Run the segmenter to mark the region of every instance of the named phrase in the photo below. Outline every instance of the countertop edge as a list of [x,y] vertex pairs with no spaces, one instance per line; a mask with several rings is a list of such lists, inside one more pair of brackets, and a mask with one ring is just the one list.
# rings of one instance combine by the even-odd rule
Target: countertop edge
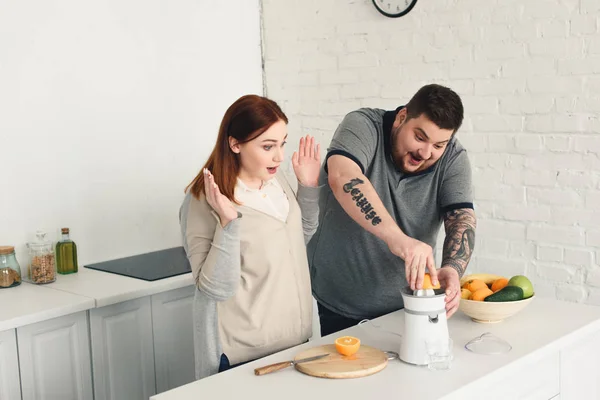
[[19,328],[28,325],[76,313],[82,311],[108,306],[115,304],[148,296],[150,296],[194,285],[192,274],[188,273],[164,279],[165,282],[156,281],[148,283],[147,287],[140,287],[138,283],[145,282],[135,278],[125,277],[120,277],[130,279],[138,284],[131,290],[104,296],[82,294],[77,290],[59,287],[54,287],[50,285],[40,286],[31,284],[33,290],[60,292],[79,298],[75,303],[67,304],[40,311],[35,311],[4,320],[0,320],[0,331],[5,331]]
[[80,312],[89,310],[95,307],[93,299],[80,296],[81,298],[85,298],[87,301],[74,305],[67,305],[54,308],[48,310],[31,313],[0,322],[0,331],[4,331],[21,328],[21,327],[53,319]]
[[[162,293],[169,291],[191,286],[194,284],[192,278],[189,282],[184,279],[180,279],[164,284],[164,285],[147,288],[141,288],[128,292],[94,299],[96,303],[94,308],[98,308],[108,306],[119,303],[144,297]],[[191,278],[191,272],[189,277]]]

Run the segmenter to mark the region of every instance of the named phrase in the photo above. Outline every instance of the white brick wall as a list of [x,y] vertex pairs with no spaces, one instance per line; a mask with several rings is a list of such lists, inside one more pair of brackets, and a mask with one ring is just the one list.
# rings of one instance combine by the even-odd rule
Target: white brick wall
[[399,19],[386,18],[377,13],[369,0],[263,0],[264,53],[267,95],[279,102],[290,118],[290,141],[294,147],[300,135],[312,133],[326,148],[337,125],[346,113],[362,106],[391,109],[406,102],[422,84],[435,82],[450,86],[460,94],[465,104],[466,118],[458,137],[469,150],[473,169],[476,210],[479,218],[476,254],[469,268],[509,275],[524,273],[531,277],[540,295],[600,305],[600,84],[600,0],[552,0],[506,1],[454,0],[419,1],[411,13]]

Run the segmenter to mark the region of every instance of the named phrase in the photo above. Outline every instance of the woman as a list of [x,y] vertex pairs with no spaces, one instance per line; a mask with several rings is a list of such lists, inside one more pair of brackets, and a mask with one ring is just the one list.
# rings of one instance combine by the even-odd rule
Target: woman
[[312,333],[312,298],[305,244],[317,228],[318,200],[317,184],[320,165],[320,149],[311,136],[300,139],[299,151],[293,154],[292,163],[298,182],[297,197],[280,169],[287,132],[287,118],[276,103],[264,97],[249,95],[240,98],[228,108],[221,123],[216,145],[202,170],[186,189],[186,196],[180,212],[180,220],[185,250],[190,261],[197,288],[194,303],[194,336],[197,379],[305,342]]

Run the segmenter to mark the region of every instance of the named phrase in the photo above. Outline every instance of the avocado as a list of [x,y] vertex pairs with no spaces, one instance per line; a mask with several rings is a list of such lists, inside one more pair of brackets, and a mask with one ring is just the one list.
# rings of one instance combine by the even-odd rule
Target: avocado
[[507,286],[495,293],[486,297],[483,301],[490,302],[501,302],[516,301],[524,299],[524,293],[522,288],[515,286]]

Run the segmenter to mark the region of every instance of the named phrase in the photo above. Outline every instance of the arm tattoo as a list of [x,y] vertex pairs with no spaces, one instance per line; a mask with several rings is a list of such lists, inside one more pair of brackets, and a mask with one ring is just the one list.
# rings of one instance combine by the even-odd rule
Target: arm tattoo
[[475,239],[476,219],[474,210],[467,208],[448,211],[443,217],[445,226],[446,236],[444,241],[442,267],[450,267],[456,270],[461,278],[470,260],[475,244]]
[[366,220],[371,221],[372,225],[376,226],[381,222],[381,218],[377,214],[368,200],[359,189],[355,187],[360,184],[364,184],[364,181],[358,178],[353,178],[347,183],[343,187],[344,192],[348,193],[352,196],[352,200],[356,202],[356,206],[360,208],[361,212],[363,213]]

